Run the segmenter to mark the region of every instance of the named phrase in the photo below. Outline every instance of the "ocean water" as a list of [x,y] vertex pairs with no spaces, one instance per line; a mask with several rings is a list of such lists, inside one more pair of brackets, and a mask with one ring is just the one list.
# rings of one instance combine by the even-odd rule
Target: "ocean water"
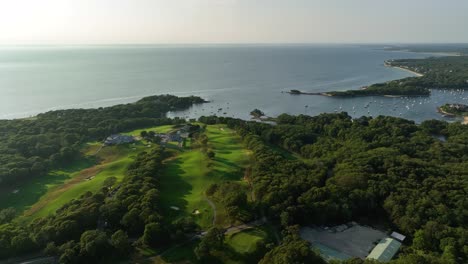
[[196,106],[184,112],[168,113],[170,117],[177,116],[190,118],[213,114],[250,119],[249,112],[257,107],[271,117],[283,113],[316,115],[320,113],[346,111],[352,116],[373,115],[386,115],[399,116],[417,121],[434,118],[443,119],[436,111],[436,106],[451,102],[468,103],[468,92],[436,90],[430,98],[390,98],[380,97],[338,98],[304,95],[291,95],[282,92],[296,89],[311,92],[354,89],[374,83],[412,76],[409,72],[383,66],[385,60],[403,58],[424,58],[431,54],[387,51],[368,46],[346,45],[293,45],[289,46],[271,45],[245,45],[167,46],[145,46],[7,47],[0,47],[0,119],[6,119],[27,117],[49,110],[73,108],[89,108],[133,102],[145,96],[159,94],[172,94],[180,96],[197,95],[207,99],[210,103]]

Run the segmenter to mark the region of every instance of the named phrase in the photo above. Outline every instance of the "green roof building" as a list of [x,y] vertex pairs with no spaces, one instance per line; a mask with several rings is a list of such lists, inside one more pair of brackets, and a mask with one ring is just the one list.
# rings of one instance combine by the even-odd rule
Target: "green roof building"
[[382,262],[387,262],[391,260],[398,251],[401,246],[400,242],[394,239],[390,238],[384,238],[378,243],[367,257],[367,259],[375,259]]

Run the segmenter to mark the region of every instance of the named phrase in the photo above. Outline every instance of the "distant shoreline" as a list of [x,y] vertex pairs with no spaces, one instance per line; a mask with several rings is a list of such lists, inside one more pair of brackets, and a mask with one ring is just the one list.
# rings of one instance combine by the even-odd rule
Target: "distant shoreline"
[[[288,93],[292,95],[314,95],[325,96],[334,97],[339,96],[341,95],[337,95],[330,93],[332,92],[306,92],[295,90],[286,91],[286,93]],[[422,77],[425,75],[424,74],[405,68],[398,66],[394,66],[385,61],[383,66],[390,68],[394,68],[405,71],[411,73],[415,75],[415,77]],[[392,94],[388,95],[376,94],[371,96],[375,96],[395,97],[410,96],[427,96],[425,95],[403,95],[405,94],[400,95],[396,94],[392,95]],[[359,89],[361,90],[367,90],[368,86],[364,86]],[[366,95],[364,96],[368,96],[370,95]]]
[[413,53],[426,54],[434,56],[464,56],[465,54],[461,52],[444,52],[438,51],[440,52],[432,51],[417,50],[405,49],[397,49],[387,48],[383,48],[382,50],[390,52],[398,52]]

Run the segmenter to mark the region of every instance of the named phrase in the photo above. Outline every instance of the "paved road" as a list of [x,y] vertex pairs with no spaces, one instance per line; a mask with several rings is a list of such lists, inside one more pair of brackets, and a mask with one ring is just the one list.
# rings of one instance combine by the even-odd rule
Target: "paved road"
[[31,257],[33,256],[29,257],[22,257],[10,259],[8,260],[0,261],[0,264],[46,264],[57,263],[57,261],[55,257],[43,257],[39,256]]
[[26,261],[22,262],[19,263],[23,264],[45,264],[56,263],[56,258],[54,257],[46,257],[42,258],[39,258]]

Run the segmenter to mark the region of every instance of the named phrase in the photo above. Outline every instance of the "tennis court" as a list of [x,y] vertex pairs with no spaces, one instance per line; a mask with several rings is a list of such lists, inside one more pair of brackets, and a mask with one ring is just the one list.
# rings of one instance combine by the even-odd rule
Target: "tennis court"
[[333,260],[346,260],[351,258],[353,257],[346,254],[333,249],[327,246],[317,242],[315,242],[311,244],[313,248],[318,250],[320,254],[324,259],[328,261]]
[[334,227],[303,227],[300,232],[301,237],[309,242],[321,252],[323,252],[323,257],[327,256],[336,259],[346,259],[356,257],[363,259],[367,256],[379,241],[388,236],[383,232],[373,228],[353,223],[353,224],[342,225]]

